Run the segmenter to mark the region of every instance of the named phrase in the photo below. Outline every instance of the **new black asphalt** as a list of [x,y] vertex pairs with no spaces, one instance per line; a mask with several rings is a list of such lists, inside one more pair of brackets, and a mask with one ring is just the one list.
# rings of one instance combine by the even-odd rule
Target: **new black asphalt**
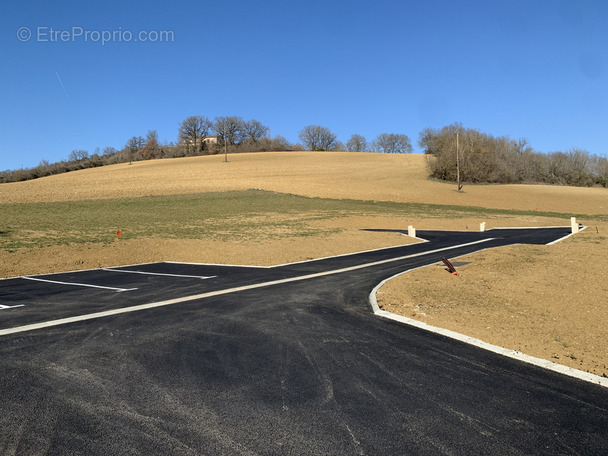
[[488,248],[517,243],[547,244],[569,234],[569,228],[491,230],[483,233],[418,231],[418,235],[429,242],[269,268],[162,263],[2,280],[0,288],[0,454],[331,454],[465,454],[608,454],[608,389],[552,372],[373,315],[368,294],[381,281],[403,271]]

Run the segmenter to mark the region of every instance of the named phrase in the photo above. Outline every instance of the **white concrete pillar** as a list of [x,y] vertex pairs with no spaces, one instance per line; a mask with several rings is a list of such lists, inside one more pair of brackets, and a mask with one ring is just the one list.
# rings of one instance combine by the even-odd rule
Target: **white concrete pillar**
[[480,225],[480,230],[481,232],[485,232],[486,230],[486,222],[482,222]]
[[415,228],[411,225],[409,226],[408,227],[408,236],[412,237],[416,237],[416,232]]
[[572,233],[574,234],[579,232],[579,226],[577,220],[576,222],[576,217],[571,217],[571,223]]

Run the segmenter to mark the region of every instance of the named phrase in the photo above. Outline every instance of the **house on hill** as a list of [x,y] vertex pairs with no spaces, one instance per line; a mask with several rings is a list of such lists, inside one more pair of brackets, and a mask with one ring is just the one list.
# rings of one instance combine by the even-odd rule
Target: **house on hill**
[[207,145],[216,144],[219,142],[220,137],[219,135],[215,135],[213,136],[207,136],[202,139],[203,144]]
[[200,138],[200,137],[195,139],[189,138],[184,141],[184,143],[188,148],[192,148],[196,150],[204,151],[205,150],[209,150],[213,149],[217,145],[220,140],[220,135],[215,135],[213,136],[208,136]]

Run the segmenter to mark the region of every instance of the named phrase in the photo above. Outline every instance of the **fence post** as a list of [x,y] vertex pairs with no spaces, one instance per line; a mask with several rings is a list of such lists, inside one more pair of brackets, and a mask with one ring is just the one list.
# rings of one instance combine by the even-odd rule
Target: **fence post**
[[415,229],[411,224],[408,228],[408,236],[412,237],[416,237],[416,231]]
[[579,232],[579,226],[576,220],[576,217],[571,217],[571,225],[572,233],[575,234]]

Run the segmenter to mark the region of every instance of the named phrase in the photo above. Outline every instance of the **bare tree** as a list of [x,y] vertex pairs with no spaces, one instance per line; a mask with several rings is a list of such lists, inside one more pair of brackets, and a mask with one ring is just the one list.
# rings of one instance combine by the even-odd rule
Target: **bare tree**
[[212,128],[226,145],[236,145],[242,138],[244,122],[242,118],[238,116],[228,116],[224,117],[215,117]]
[[437,130],[427,127],[420,132],[419,135],[418,145],[423,149],[425,154],[433,155],[438,154],[442,151],[442,145],[439,140],[442,139],[441,133]]
[[159,139],[157,130],[148,130],[147,134],[146,135],[146,143],[150,141],[153,141],[157,143],[159,142]]
[[74,150],[69,154],[68,161],[78,161],[86,159],[89,157],[89,153],[87,151],[83,150]]
[[269,150],[282,151],[294,150],[293,149],[293,145],[284,137],[280,135],[276,135],[270,142]]
[[596,177],[596,181],[598,184],[608,188],[608,158],[598,156],[594,156],[593,159],[595,163]]
[[103,155],[108,157],[111,156],[115,155],[118,151],[113,147],[109,146],[103,148]]
[[228,157],[227,153],[228,149],[228,145],[233,145],[239,143],[242,136],[243,126],[244,123],[241,117],[235,116],[229,116],[225,117],[216,117],[214,120],[212,129],[216,132],[224,146],[225,163],[228,161]]
[[123,156],[131,163],[134,159],[136,160],[140,152],[143,148],[145,144],[145,139],[140,136],[132,136],[127,142],[123,150]]
[[353,134],[349,140],[347,141],[346,146],[347,151],[352,152],[358,152],[367,151],[368,147],[366,139],[362,136],[357,134]]
[[125,146],[132,155],[137,154],[144,146],[146,142],[144,138],[140,136],[134,136],[127,141],[126,146]]
[[515,143],[515,149],[517,154],[521,156],[532,151],[532,149],[527,139],[525,138],[519,138]]
[[185,145],[188,150],[193,150],[197,152],[202,152],[204,148],[204,139],[208,134],[212,124],[210,120],[203,116],[190,116],[181,122],[178,132],[178,142]]
[[322,151],[335,150],[337,143],[337,136],[328,129],[328,128],[316,125],[310,125],[303,128],[299,133],[299,137],[307,150],[316,151]]
[[148,130],[146,137],[145,144],[143,148],[139,152],[142,158],[146,160],[157,158],[159,153],[158,134],[156,130]]
[[373,146],[376,151],[386,153],[410,153],[413,149],[408,135],[398,134],[381,133],[377,137],[373,142]]
[[254,119],[250,120],[251,121],[242,122],[241,128],[242,132],[241,136],[243,140],[248,141],[256,142],[263,138],[267,137],[269,130],[269,128],[258,121]]

